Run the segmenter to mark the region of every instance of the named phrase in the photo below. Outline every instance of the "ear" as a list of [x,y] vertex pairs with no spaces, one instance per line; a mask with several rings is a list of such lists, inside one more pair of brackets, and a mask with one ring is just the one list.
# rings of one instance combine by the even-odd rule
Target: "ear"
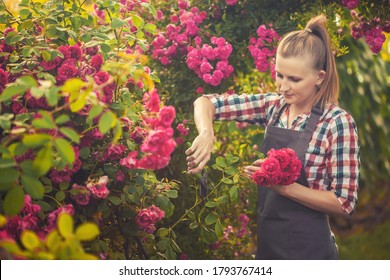
[[316,84],[318,86],[320,86],[324,80],[326,75],[326,72],[324,70],[320,70],[318,73]]

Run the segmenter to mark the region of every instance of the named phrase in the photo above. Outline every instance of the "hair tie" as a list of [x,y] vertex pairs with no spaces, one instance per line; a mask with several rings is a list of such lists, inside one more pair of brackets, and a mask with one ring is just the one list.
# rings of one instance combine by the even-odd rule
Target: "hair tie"
[[307,28],[306,26],[304,30],[310,33],[312,33],[312,29],[308,27]]

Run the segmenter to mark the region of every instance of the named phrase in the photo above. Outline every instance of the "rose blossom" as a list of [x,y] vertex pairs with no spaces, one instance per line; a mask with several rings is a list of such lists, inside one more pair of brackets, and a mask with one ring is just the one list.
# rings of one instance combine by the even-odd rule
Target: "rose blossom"
[[262,170],[258,170],[260,171],[256,171],[252,176],[252,179],[259,185],[265,186],[269,184],[269,177],[267,173]]
[[108,182],[108,176],[101,176],[98,182],[89,182],[86,187],[92,194],[95,198],[103,199],[107,197],[109,193],[109,191],[106,186]]
[[257,184],[265,186],[270,185],[288,185],[292,183],[299,178],[302,167],[302,163],[298,158],[294,150],[287,148],[283,148],[278,150],[272,149],[267,153],[267,158],[263,162],[260,169],[253,174],[252,178]]
[[75,184],[72,185],[71,196],[72,199],[78,204],[84,206],[89,204],[91,193],[85,186],[81,186],[75,183]]
[[173,106],[165,106],[161,108],[159,116],[159,124],[166,128],[171,126],[176,114],[175,109]]
[[139,211],[135,219],[138,228],[148,233],[152,233],[156,230],[155,225],[155,223],[159,221],[165,216],[165,212],[156,206],[153,205],[148,208],[143,209]]
[[91,58],[91,63],[90,61],[91,66],[97,70],[98,71],[99,71],[104,62],[103,58],[101,54],[98,54],[96,55]]
[[138,153],[137,151],[133,151],[129,153],[127,157],[121,159],[119,164],[130,169],[136,169],[138,166],[138,158],[137,160]]
[[66,213],[72,216],[73,216],[75,211],[73,206],[72,204],[68,204],[60,207],[56,210],[52,211],[47,217],[47,222],[48,220],[47,226],[45,229],[47,232],[52,230],[52,229],[56,228],[56,222],[59,215],[59,214],[64,213]]

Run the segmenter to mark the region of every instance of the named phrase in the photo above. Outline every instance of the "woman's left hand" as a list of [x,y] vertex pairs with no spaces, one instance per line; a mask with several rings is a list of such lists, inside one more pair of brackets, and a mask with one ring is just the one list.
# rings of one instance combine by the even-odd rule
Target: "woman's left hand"
[[257,171],[261,169],[261,166],[264,160],[265,159],[258,159],[252,164],[254,165],[246,166],[245,167],[244,171],[246,175],[250,178],[251,178],[253,174]]

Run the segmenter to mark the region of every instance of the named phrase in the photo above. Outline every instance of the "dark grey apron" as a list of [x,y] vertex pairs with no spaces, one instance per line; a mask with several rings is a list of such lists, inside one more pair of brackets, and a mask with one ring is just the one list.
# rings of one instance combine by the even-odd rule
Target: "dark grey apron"
[[[284,197],[265,187],[258,187],[257,232],[257,259],[338,259],[338,255],[335,241],[330,229],[327,215],[311,209],[292,200]],[[272,148],[277,149],[288,147],[294,149],[298,157],[304,166],[306,151],[319,119],[323,112],[318,105],[314,107],[309,117],[304,131],[299,131],[275,127],[275,123],[279,120],[280,116],[286,106],[282,106],[276,113],[276,117],[272,123],[267,127],[265,138],[260,151],[265,154]],[[296,182],[307,187],[309,187],[303,166],[300,177]]]

